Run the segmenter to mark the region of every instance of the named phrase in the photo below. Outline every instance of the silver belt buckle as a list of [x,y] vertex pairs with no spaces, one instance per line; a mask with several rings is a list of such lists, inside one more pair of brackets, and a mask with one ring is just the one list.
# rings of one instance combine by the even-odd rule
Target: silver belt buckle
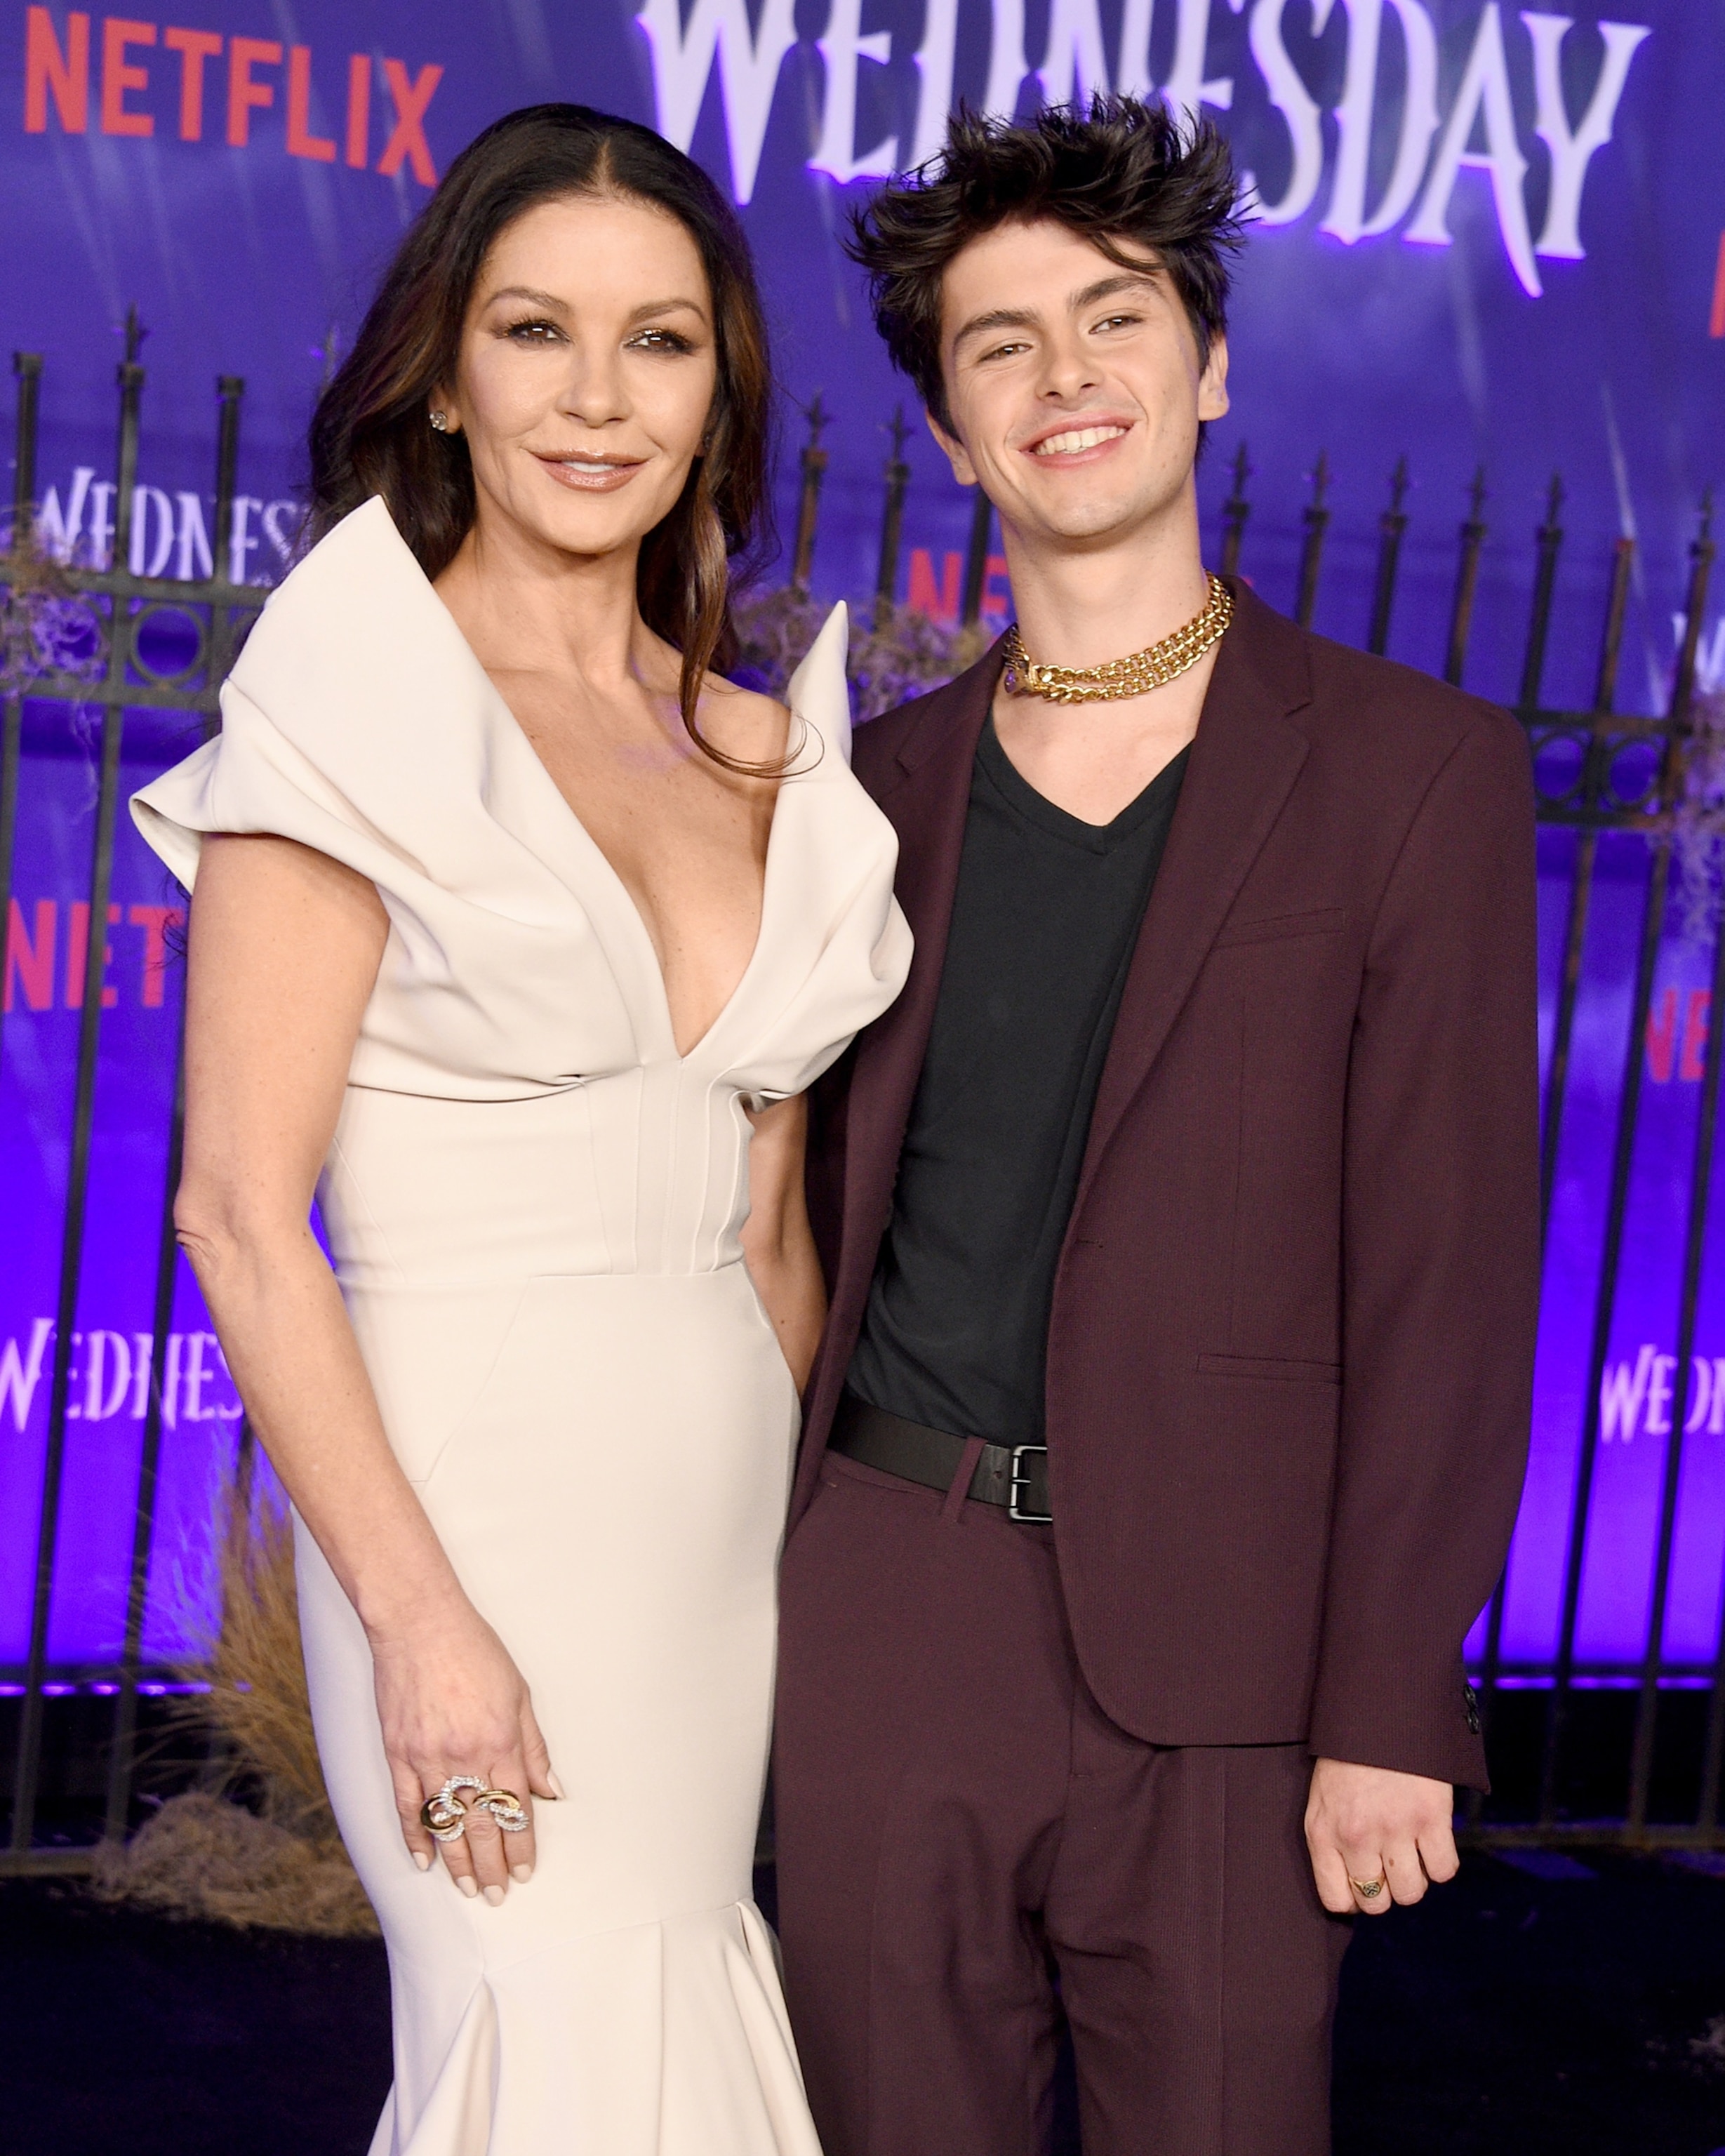
[[1040,1454],[1045,1459],[1049,1450],[1046,1445],[1021,1444],[1012,1446],[1007,1510],[1009,1518],[1015,1522],[1031,1524],[1052,1524],[1052,1513],[1023,1510],[1019,1503],[1020,1491],[1029,1488],[1029,1478],[1024,1465],[1025,1455]]

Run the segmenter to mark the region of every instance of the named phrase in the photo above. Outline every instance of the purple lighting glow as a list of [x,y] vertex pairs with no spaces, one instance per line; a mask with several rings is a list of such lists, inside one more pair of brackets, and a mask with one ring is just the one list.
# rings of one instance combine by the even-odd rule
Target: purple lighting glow
[[[404,48],[406,65],[442,69],[408,163],[305,166],[275,107],[230,149],[179,139],[170,69],[134,94],[151,141],[68,126],[51,99],[40,131],[0,130],[0,172],[11,184],[6,288],[13,342],[44,354],[36,532],[62,559],[105,560],[117,524],[110,331],[133,295],[148,326],[131,566],[152,578],[275,579],[293,554],[305,417],[334,354],[350,350],[365,294],[435,177],[483,126],[559,84],[684,146],[738,203],[757,256],[788,398],[833,412],[812,584],[824,598],[873,591],[880,545],[880,424],[908,394],[868,326],[866,295],[839,243],[867,177],[932,151],[952,100],[996,112],[1106,81],[1216,119],[1262,203],[1230,305],[1231,411],[1199,472],[1203,531],[1214,562],[1235,451],[1253,487],[1240,567],[1273,606],[1293,604],[1309,474],[1326,444],[1334,465],[1316,629],[1352,644],[1365,639],[1384,484],[1404,451],[1411,482],[1389,655],[1435,672],[1444,665],[1467,479],[1482,464],[1490,487],[1465,686],[1505,701],[1518,694],[1538,515],[1554,470],[1567,490],[1541,701],[1555,711],[1591,709],[1613,548],[1635,532],[1617,706],[1641,716],[1666,709],[1698,501],[1725,480],[1725,300],[1717,191],[1702,185],[1725,100],[1717,6],[1671,0],[1637,25],[1449,0],[1399,0],[1383,63],[1359,65],[1375,8],[1327,8],[1315,36],[1298,11],[1209,0],[1031,9],[1018,0],[871,0],[811,11],[628,0],[537,10],[531,58],[500,14],[449,1],[299,0],[293,28],[328,67],[344,52]],[[165,1414],[141,1661],[158,1671],[193,1661],[215,1611],[213,1522],[235,1466],[242,1411],[207,1312],[182,1265],[160,1369],[151,1370],[151,1306],[182,979],[175,950],[184,901],[120,814],[107,921],[90,921],[95,746],[82,716],[26,699],[0,1045],[0,1671],[21,1673],[30,1635],[85,961],[95,936],[103,976],[100,1058],[47,1654],[60,1697],[110,1683],[122,1650],[146,1404],[158,1379]],[[1686,1423],[1675,1430],[1681,1260],[1709,1007],[1708,937],[1692,937],[1681,877],[1666,920],[1645,1040],[1629,1037],[1650,853],[1642,837],[1607,833],[1592,889],[1552,1211],[1528,1478],[1505,1589],[1504,1681],[1540,1684],[1557,1649],[1583,1429],[1597,1408],[1599,1434],[1574,1643],[1584,1682],[1617,1685],[1639,1667],[1648,1622],[1666,1461],[1681,1441],[1664,1651],[1677,1684],[1697,1682],[1718,1650],[1725,1573],[1725,1162],[1714,1178]],[[931,439],[912,439],[896,597],[936,615],[955,613],[973,516]],[[1641,1085],[1620,1276],[1598,1401],[1590,1399],[1594,1312],[1619,1105],[1631,1056]],[[1541,1052],[1550,1058],[1577,841],[1548,827],[1541,842]],[[216,529],[210,382],[218,369],[246,380],[233,522]],[[195,735],[178,715],[138,708],[126,715],[121,795],[185,753]],[[1698,624],[1700,685],[1725,695],[1725,570]],[[779,527],[795,528],[796,457],[780,458]]]

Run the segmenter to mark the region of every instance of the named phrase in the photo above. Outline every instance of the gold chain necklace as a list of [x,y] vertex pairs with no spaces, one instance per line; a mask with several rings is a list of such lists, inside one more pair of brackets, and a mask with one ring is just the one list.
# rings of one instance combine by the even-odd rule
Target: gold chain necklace
[[1034,696],[1060,704],[1117,700],[1139,696],[1167,684],[1190,669],[1219,641],[1231,619],[1233,599],[1226,586],[1214,574],[1209,578],[1209,597],[1203,611],[1166,637],[1134,654],[1089,669],[1041,665],[1029,659],[1015,623],[1007,630],[1003,684],[1009,694]]

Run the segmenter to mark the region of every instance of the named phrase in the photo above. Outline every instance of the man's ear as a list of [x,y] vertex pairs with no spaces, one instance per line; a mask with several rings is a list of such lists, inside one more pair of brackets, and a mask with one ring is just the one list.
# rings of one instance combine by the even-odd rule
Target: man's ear
[[1199,385],[1198,416],[1201,423],[1223,418],[1230,408],[1227,388],[1229,356],[1226,337],[1218,333],[1211,337],[1208,360]]
[[925,409],[925,419],[933,438],[948,459],[956,480],[960,485],[971,486],[978,483],[977,472],[962,441],[947,431],[932,413]]

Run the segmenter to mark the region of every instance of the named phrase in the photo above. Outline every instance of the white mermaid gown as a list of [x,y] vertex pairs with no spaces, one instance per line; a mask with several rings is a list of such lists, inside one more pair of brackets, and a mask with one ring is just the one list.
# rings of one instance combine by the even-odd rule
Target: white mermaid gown
[[280,833],[347,863],[377,884],[392,925],[320,1192],[328,1241],[391,1441],[470,1596],[522,1668],[567,1800],[536,1805],[537,1873],[496,1909],[415,1868],[399,1835],[360,1623],[315,1544],[299,1535],[300,1611],[321,1753],[341,1832],[384,1927],[393,1984],[395,2079],[372,2156],[818,2156],[768,1931],[751,1898],[751,1861],[764,1779],[775,1647],[776,1570],[799,1415],[794,1386],[741,1257],[750,1132],[743,1106],[804,1089],[902,985],[911,937],[891,897],[895,838],[849,771],[843,611],[829,620],[789,691],[808,740],[775,804],[757,948],[735,994],[694,1050],[678,1056],[655,951],[624,886],[564,801],[377,500],[333,531],[273,596],[224,692],[222,735],[136,797],[133,812],[148,842],[189,886],[203,832]]

